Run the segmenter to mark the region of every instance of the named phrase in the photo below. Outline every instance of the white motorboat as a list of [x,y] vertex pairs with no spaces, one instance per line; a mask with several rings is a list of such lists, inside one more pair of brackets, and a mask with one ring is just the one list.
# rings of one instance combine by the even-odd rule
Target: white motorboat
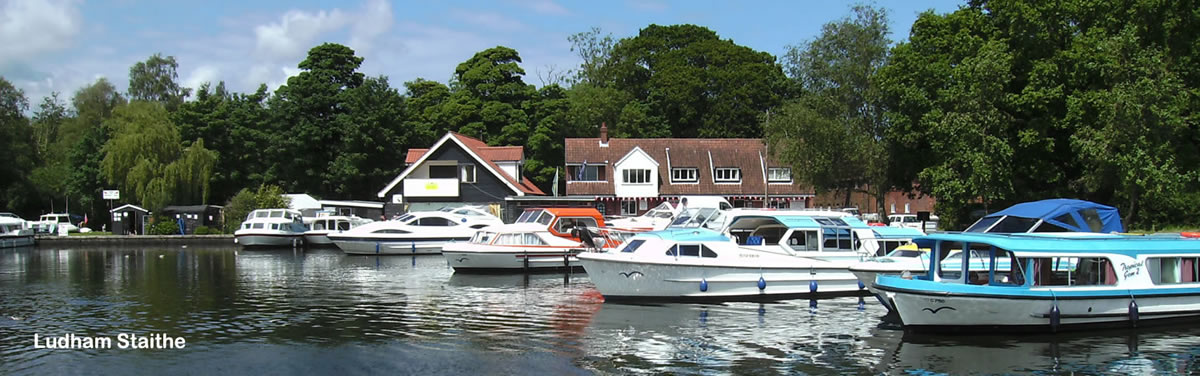
[[0,213],[0,248],[28,246],[34,244],[34,230],[27,227],[26,221],[10,213]]
[[907,278],[884,275],[877,277],[876,288],[894,307],[906,329],[961,332],[993,331],[1006,333],[1016,331],[1055,332],[1060,330],[1102,327],[1134,327],[1154,321],[1169,322],[1200,317],[1200,290],[1196,287],[1200,272],[1200,239],[1191,238],[1200,234],[1135,236],[1088,233],[987,234],[977,233],[948,233],[924,236],[913,240],[920,247],[930,249],[931,262],[926,272]]
[[442,252],[447,261],[456,271],[532,271],[574,268],[580,266],[575,255],[589,248],[610,248],[622,243],[621,231],[608,231],[604,229],[605,223],[599,211],[593,208],[547,208],[543,209],[528,209],[512,224],[490,227],[480,230],[467,242],[448,243],[443,247]]
[[723,211],[732,209],[732,205],[722,197],[716,196],[684,196],[677,205],[670,202],[664,202],[640,216],[619,218],[608,221],[608,227],[641,232],[662,230],[667,228],[680,215],[687,209],[697,210],[704,208],[709,208]]
[[306,245],[333,245],[332,241],[329,239],[328,234],[346,231],[374,221],[356,216],[351,216],[331,215],[327,213],[318,213],[318,217],[306,217],[304,220],[307,226],[308,230],[304,232],[304,240]]
[[636,234],[618,250],[577,255],[589,276],[606,299],[635,299],[658,298],[689,300],[698,299],[710,300],[775,299],[794,296],[853,294],[863,292],[864,287],[847,268],[879,250],[880,244],[872,228],[848,213],[823,211],[733,210],[728,213],[723,231],[714,231],[701,223],[691,227],[673,226],[666,230]]
[[36,233],[58,234],[61,228],[65,228],[69,232],[79,232],[80,228],[70,221],[70,214],[64,213],[51,213],[41,215],[37,221],[30,224]]
[[345,253],[359,255],[422,254],[436,254],[441,252],[443,245],[449,242],[465,242],[470,240],[477,230],[491,226],[502,225],[503,221],[487,212],[477,208],[467,207],[408,213],[394,219],[366,224],[347,231],[328,234],[329,239]]
[[293,209],[257,209],[248,214],[246,219],[234,233],[236,243],[246,247],[265,246],[299,246],[303,244],[303,236],[306,229],[301,212]]

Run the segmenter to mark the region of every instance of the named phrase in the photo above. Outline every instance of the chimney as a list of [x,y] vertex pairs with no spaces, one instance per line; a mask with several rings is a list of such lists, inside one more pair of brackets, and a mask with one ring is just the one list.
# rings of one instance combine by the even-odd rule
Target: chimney
[[606,123],[602,122],[602,126],[600,128],[600,141],[603,145],[608,143],[608,129],[606,125]]

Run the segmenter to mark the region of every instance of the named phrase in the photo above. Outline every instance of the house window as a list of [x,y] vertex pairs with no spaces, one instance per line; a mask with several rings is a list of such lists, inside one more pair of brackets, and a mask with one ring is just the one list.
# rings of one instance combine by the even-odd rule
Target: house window
[[461,166],[461,175],[460,173],[461,182],[466,183],[476,183],[476,169],[474,164],[465,164]]
[[432,165],[428,167],[429,171],[429,177],[435,179],[440,179],[457,178],[457,165]]
[[791,168],[789,167],[773,167],[768,169],[768,182],[792,182]]
[[647,169],[627,169],[623,171],[623,182],[630,184],[641,184],[650,183],[651,174],[651,170]]
[[599,201],[598,200],[595,204],[595,208],[599,211],[602,216],[607,215],[607,207],[606,203]]
[[724,182],[740,182],[741,179],[740,168],[716,168],[714,172],[714,181],[719,183]]
[[572,175],[574,181],[603,181],[605,178],[605,166],[601,165],[589,165],[583,166],[575,166],[569,167]]
[[698,168],[672,168],[672,182],[698,182]]
[[637,206],[638,208],[637,200],[627,200],[621,202],[621,214],[628,216],[637,215]]

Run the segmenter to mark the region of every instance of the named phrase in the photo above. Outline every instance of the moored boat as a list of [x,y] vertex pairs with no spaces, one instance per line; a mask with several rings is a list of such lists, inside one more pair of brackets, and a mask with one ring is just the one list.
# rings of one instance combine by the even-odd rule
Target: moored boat
[[327,234],[347,231],[362,225],[373,222],[372,220],[354,216],[329,215],[325,213],[318,213],[318,217],[305,218],[305,220],[308,230],[304,232],[304,240],[306,245],[315,245],[320,246],[333,244]]
[[857,294],[865,290],[847,267],[878,251],[880,244],[871,227],[847,213],[823,211],[734,210],[729,212],[722,231],[715,231],[701,223],[691,227],[673,226],[666,230],[636,234],[617,250],[599,253],[585,253],[578,256],[589,276],[606,299],[734,300],[755,299],[777,299],[804,296]]
[[0,215],[0,248],[28,246],[34,244],[34,229],[27,228],[26,221],[14,215]]
[[485,228],[479,231],[467,242],[458,242],[447,244],[441,250],[448,264],[458,271],[535,271],[574,268],[579,266],[576,255],[588,248],[611,248],[621,243],[620,231],[604,229],[605,223],[598,210],[591,208],[547,208],[543,209],[528,209],[512,224]]
[[302,220],[301,212],[291,209],[257,209],[248,214],[246,219],[234,233],[234,242],[245,247],[297,246],[303,245],[303,234],[307,230]]
[[947,233],[924,236],[913,240],[920,247],[930,249],[931,262],[927,270],[910,278],[882,275],[876,278],[876,288],[894,307],[905,329],[924,331],[970,332],[991,331],[1003,332],[1024,331],[1044,332],[1099,327],[1128,327],[1183,319],[1200,318],[1200,240],[1176,235],[1135,236],[1089,233],[1009,234]]
[[448,208],[443,210],[433,211],[411,212],[390,220],[365,224],[350,230],[326,235],[344,253],[358,255],[429,254],[440,254],[444,245],[450,242],[467,242],[479,229],[503,224],[502,220],[478,208]]

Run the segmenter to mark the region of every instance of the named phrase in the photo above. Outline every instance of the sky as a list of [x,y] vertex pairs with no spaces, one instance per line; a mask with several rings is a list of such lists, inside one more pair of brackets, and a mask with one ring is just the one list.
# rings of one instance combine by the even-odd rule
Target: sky
[[[584,1],[552,0],[423,1],[354,0],[330,2],[306,0],[174,1],[111,0],[107,1],[51,0],[0,0],[0,75],[24,91],[32,111],[53,91],[66,103],[77,90],[103,76],[123,92],[127,89],[129,67],[157,53],[177,58],[179,80],[186,88],[223,80],[232,91],[251,92],[264,82],[273,90],[299,71],[297,66],[309,49],[327,41],[350,46],[364,61],[359,71],[369,76],[387,76],[392,87],[402,88],[403,83],[420,78],[448,83],[455,67],[477,52],[500,45],[518,50],[526,73],[525,82],[541,86],[543,77],[577,68],[581,60],[572,52],[568,36],[596,27],[618,39],[635,36],[646,25],[694,24],[704,26],[739,45],[781,56],[789,46],[812,40],[824,24],[848,17],[852,1],[705,1],[630,0]],[[955,10],[966,0],[882,0],[873,4],[889,11],[893,41],[905,40],[916,15],[929,9],[941,14]]]

